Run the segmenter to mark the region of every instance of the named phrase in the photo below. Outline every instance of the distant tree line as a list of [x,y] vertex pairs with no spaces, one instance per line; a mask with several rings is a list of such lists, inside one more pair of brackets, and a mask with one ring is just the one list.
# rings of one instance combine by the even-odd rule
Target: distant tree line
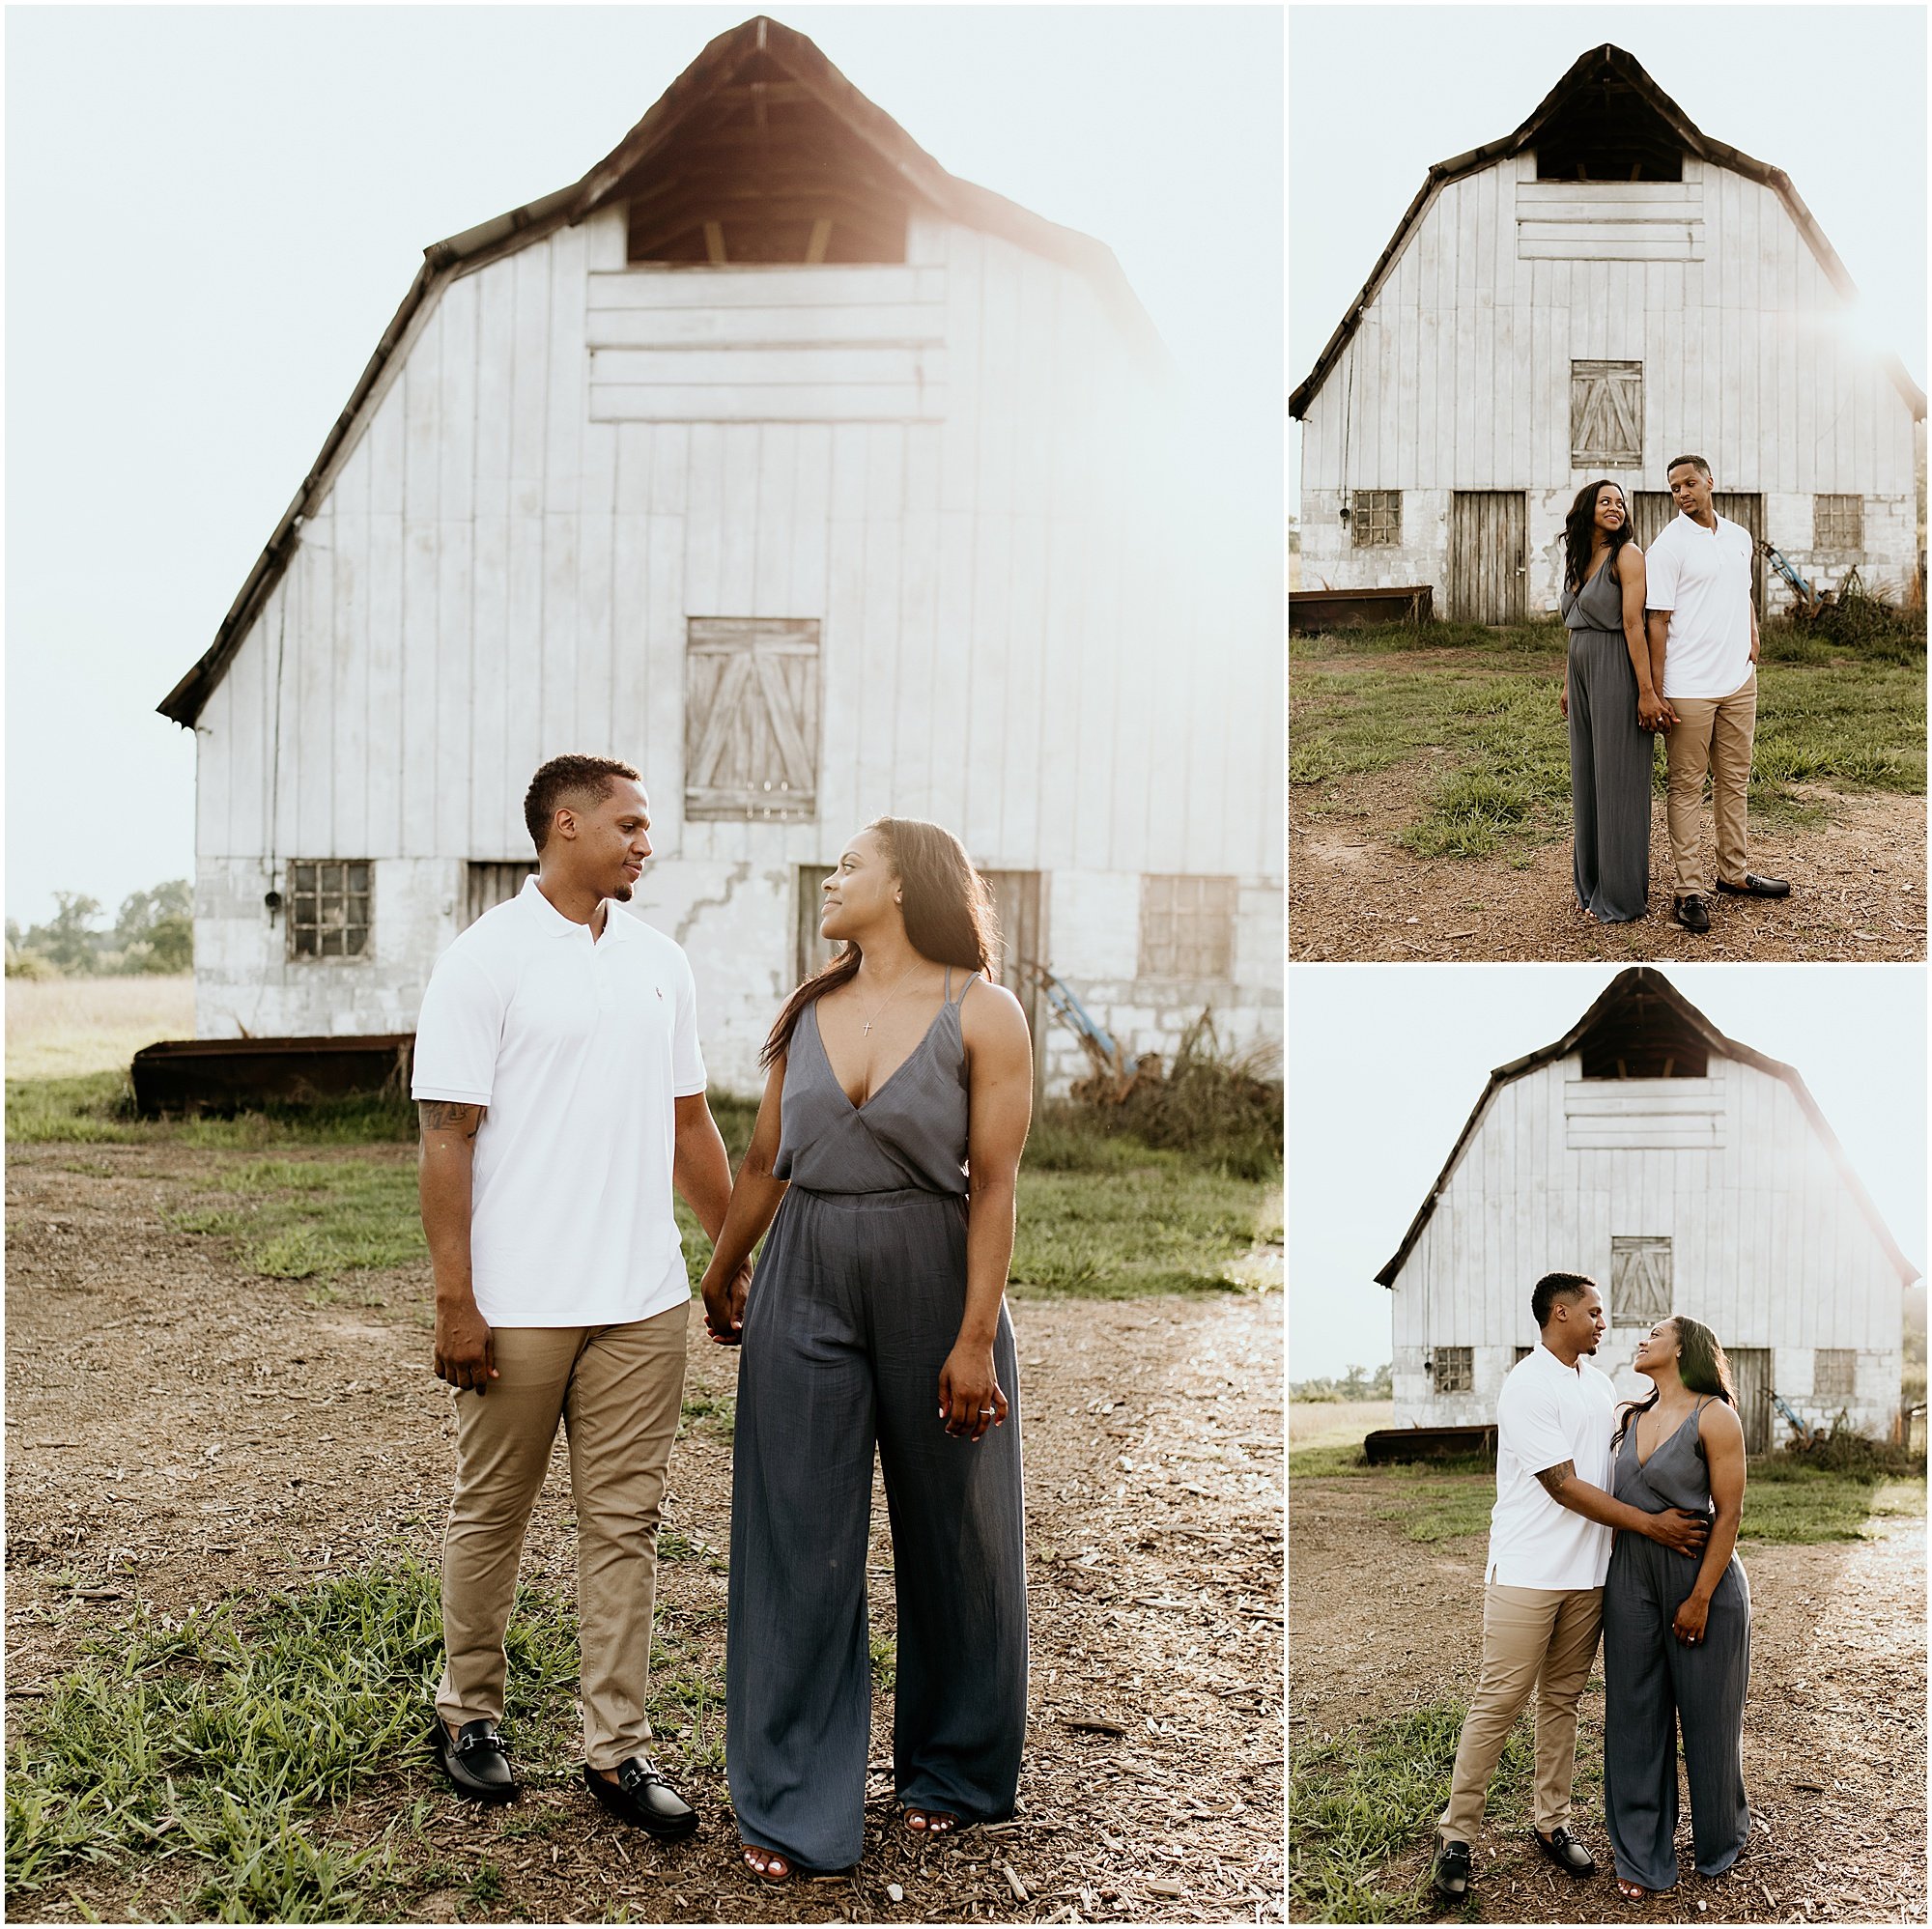
[[1384,1363],[1372,1372],[1358,1365],[1350,1365],[1341,1377],[1317,1377],[1289,1383],[1292,1399],[1304,1402],[1338,1401],[1388,1401],[1393,1399],[1392,1363]]
[[88,894],[55,892],[57,910],[52,920],[22,930],[15,920],[6,921],[6,976],[31,978],[178,973],[190,971],[193,961],[192,888],[186,880],[172,880],[128,895],[113,925],[106,925],[104,907]]

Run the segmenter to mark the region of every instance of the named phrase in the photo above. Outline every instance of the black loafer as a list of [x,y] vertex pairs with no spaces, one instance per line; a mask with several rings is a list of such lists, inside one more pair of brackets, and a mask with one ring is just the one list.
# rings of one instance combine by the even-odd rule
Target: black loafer
[[1460,1841],[1445,1841],[1440,1846],[1434,1869],[1433,1884],[1437,1897],[1447,1905],[1459,1905],[1466,1899],[1472,1877],[1470,1845]]
[[504,1745],[493,1720],[479,1719],[462,1725],[453,1742],[440,1714],[432,1710],[432,1744],[438,1762],[459,1796],[483,1803],[500,1803],[515,1800],[519,1792]]
[[1791,889],[1789,882],[1747,872],[1742,885],[1731,884],[1719,878],[1716,886],[1718,892],[1728,894],[1747,895],[1767,898],[1781,898],[1789,895]]
[[678,1795],[645,1755],[635,1755],[617,1766],[615,1783],[586,1764],[583,1771],[584,1783],[602,1805],[660,1840],[677,1840],[691,1835],[698,1826],[697,1812]]
[[1572,1876],[1579,1880],[1595,1874],[1597,1865],[1591,1854],[1572,1837],[1566,1828],[1559,1827],[1547,1837],[1533,1828],[1530,1832],[1541,1852]]
[[1673,901],[1671,916],[1674,922],[1694,934],[1708,934],[1711,928],[1709,912],[1702,895],[1694,894]]

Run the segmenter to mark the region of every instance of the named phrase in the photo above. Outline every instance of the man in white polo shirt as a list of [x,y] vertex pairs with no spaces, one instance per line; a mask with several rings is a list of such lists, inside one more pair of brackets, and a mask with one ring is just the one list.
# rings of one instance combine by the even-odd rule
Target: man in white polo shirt
[[1752,593],[1754,545],[1748,531],[1715,513],[1713,477],[1704,457],[1691,455],[1673,460],[1666,473],[1677,514],[1645,554],[1647,627],[1653,680],[1677,717],[1666,735],[1666,818],[1674,867],[1672,918],[1700,936],[1711,929],[1700,846],[1701,799],[1707,769],[1711,775],[1717,853],[1716,891],[1769,898],[1789,895],[1788,882],[1751,873],[1747,866],[1747,803],[1754,734],[1759,632]]
[[1615,1396],[1610,1378],[1581,1359],[1595,1353],[1607,1324],[1598,1288],[1585,1275],[1557,1272],[1538,1280],[1530,1300],[1541,1342],[1507,1376],[1497,1404],[1497,1500],[1492,1511],[1485,1586],[1483,1672],[1461,1733],[1448,1805],[1439,1819],[1435,1887],[1451,1905],[1464,1899],[1471,1880],[1471,1845],[1483,1818],[1489,1783],[1510,1730],[1532,1691],[1537,1691],[1534,1838],[1541,1852],[1577,1879],[1594,1873],[1596,1860],[1568,1831],[1579,1700],[1601,1632],[1603,1589],[1615,1528],[1640,1533],[1686,1552],[1701,1551],[1709,1522],[1685,1513],[1648,1514],[1615,1499],[1609,1491]]
[[562,1420],[567,1435],[576,1523],[586,1786],[601,1803],[664,1840],[690,1834],[698,1818],[654,1766],[646,1709],[658,1521],[683,1385],[690,1288],[671,1199],[674,1186],[715,1237],[729,1201],[730,1167],[706,1101],[692,973],[678,945],[623,910],[650,850],[648,800],[631,765],[572,755],[546,762],[530,783],[524,813],[541,866],[520,894],[472,923],[438,960],[420,1010],[412,1087],[422,1116],[420,1198],[436,1283],[435,1371],[456,1389],[457,1475],[442,1561],[445,1660],[430,1732],[438,1759],[459,1793],[481,1801],[510,1801],[518,1791],[501,1736],[508,1624],[525,1531]]

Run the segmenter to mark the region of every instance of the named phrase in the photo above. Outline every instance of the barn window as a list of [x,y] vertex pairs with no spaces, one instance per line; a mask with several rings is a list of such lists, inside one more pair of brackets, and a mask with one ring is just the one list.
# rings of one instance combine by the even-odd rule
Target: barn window
[[1672,1256],[1669,1236],[1612,1236],[1611,1322],[1613,1326],[1648,1326],[1669,1316],[1671,1310]]
[[819,625],[814,619],[691,618],[688,627],[686,699],[686,816],[695,819],[807,819],[815,815],[820,697]]
[[1862,524],[1862,496],[1856,495],[1815,495],[1814,499],[1814,548],[1818,550],[1861,552],[1863,548]]
[[1352,495],[1351,519],[1351,541],[1354,548],[1399,546],[1401,541],[1402,492],[1397,491],[1354,491]]
[[526,878],[536,872],[537,865],[533,858],[500,861],[470,862],[466,868],[465,925],[472,923],[486,912],[520,894]]
[[1144,979],[1232,979],[1237,882],[1232,877],[1184,875],[1146,875],[1142,881],[1139,974]]
[[1473,1348],[1469,1347],[1439,1347],[1435,1349],[1435,1389],[1437,1394],[1473,1391]]
[[292,861],[289,866],[287,943],[289,959],[359,957],[367,954],[372,926],[371,863],[367,861]]
[[1814,1357],[1813,1399],[1849,1401],[1854,1398],[1856,1389],[1856,1350],[1847,1348],[1817,1348]]
[[1572,360],[1572,465],[1576,468],[1607,467],[1640,467],[1642,459],[1642,362],[1636,361]]

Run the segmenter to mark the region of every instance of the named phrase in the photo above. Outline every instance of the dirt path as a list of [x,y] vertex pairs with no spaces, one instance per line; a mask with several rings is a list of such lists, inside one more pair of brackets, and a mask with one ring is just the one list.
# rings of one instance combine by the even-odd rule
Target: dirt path
[[[917,1855],[890,1824],[890,1777],[871,1781],[867,1853],[854,1882],[767,1892],[741,1875],[722,1774],[689,1784],[705,1823],[693,1844],[666,1851],[604,1822],[566,1774],[541,1777],[513,1814],[477,1814],[445,1798],[426,1757],[410,1760],[365,1807],[374,1825],[428,1796],[439,1858],[496,1861],[508,1883],[489,1918],[566,1919],[623,1908],[645,1920],[1281,1920],[1281,1299],[1272,1296],[1015,1303],[1027,1442],[1032,1705],[1019,1819]],[[242,1272],[223,1241],[170,1233],[161,1212],[206,1197],[189,1180],[240,1156],[149,1147],[12,1148],[7,1187],[8,1681],[11,1716],[138,1601],[171,1613],[232,1591],[286,1587],[399,1547],[434,1559],[448,1489],[447,1396],[427,1369],[424,1271],[351,1276],[332,1297]],[[724,1547],[728,1530],[729,1435],[695,1420],[673,1457],[667,1525]],[[179,1865],[161,1862],[140,1881],[84,1871],[32,1899],[35,1915],[158,1914],[172,1906]],[[554,1466],[532,1525],[525,1576],[568,1594],[573,1554],[566,1488]],[[695,1560],[660,1567],[660,1605],[722,1649],[723,1576]],[[688,1397],[732,1393],[736,1357],[705,1344],[694,1317]],[[415,1919],[451,1915],[457,1890],[413,1897]],[[560,1857],[529,1829],[535,1809],[558,1811]],[[890,1582],[874,1580],[874,1627],[891,1631]],[[873,1761],[888,1759],[890,1707],[876,1708]],[[882,1499],[872,1566],[890,1574]],[[409,1162],[402,1147],[343,1155]]]
[[1290,956],[1295,960],[1598,960],[1621,962],[1921,959],[1926,955],[1925,800],[1887,792],[1850,798],[1826,792],[1830,821],[1812,828],[1750,826],[1752,865],[1793,881],[1793,895],[1780,903],[1721,898],[1714,904],[1712,933],[1698,939],[1669,921],[1669,849],[1660,807],[1653,814],[1650,910],[1632,924],[1605,926],[1575,910],[1569,837],[1478,859],[1418,859],[1395,844],[1393,836],[1415,812],[1418,774],[1393,771],[1290,790]]
[[[1635,1911],[1618,1900],[1608,1875],[1576,1888],[1521,1844],[1490,1829],[1478,1848],[1479,1914],[1487,1921],[1889,1921],[1925,1919],[1925,1522],[1884,1521],[1877,1540],[1810,1546],[1741,1545],[1752,1598],[1752,1668],[1744,1737],[1746,1775],[1756,1824],[1750,1847],[1730,1876],[1711,1883],[1689,1873],[1688,1802],[1681,1849],[1687,1875],[1675,1894]],[[1376,1518],[1360,1480],[1296,1480],[1292,1496],[1290,1730],[1293,1745],[1467,1690],[1481,1665],[1482,1537],[1422,1545],[1403,1538],[1399,1524]],[[1585,1694],[1579,1757],[1601,1742],[1604,1703],[1601,1676]],[[1399,1866],[1405,1881],[1421,1873],[1433,1817],[1417,1818],[1417,1850]],[[1603,1861],[1601,1808],[1587,1799],[1578,1828]]]

